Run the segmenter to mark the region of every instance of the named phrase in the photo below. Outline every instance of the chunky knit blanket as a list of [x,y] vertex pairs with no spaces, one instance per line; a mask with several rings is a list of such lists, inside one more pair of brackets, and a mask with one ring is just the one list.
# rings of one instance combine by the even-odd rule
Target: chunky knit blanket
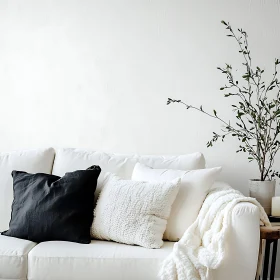
[[210,270],[218,268],[223,260],[225,253],[225,238],[231,222],[231,217],[232,211],[235,205],[240,202],[249,202],[254,204],[260,208],[260,218],[264,225],[270,225],[267,215],[261,205],[253,198],[243,196],[239,191],[235,190],[228,186],[218,186],[212,188],[205,200],[196,221],[187,229],[180,241],[174,244],[173,252],[164,260],[159,276],[163,280],[202,280],[211,279],[210,274]]

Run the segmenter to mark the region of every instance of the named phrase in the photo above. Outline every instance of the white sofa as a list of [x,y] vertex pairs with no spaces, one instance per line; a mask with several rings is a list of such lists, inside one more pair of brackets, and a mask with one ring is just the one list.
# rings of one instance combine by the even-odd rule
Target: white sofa
[[[85,279],[108,280],[147,280],[158,279],[157,275],[161,262],[172,250],[174,242],[165,242],[161,249],[148,249],[137,246],[133,246],[104,241],[92,240],[91,244],[81,244],[57,241],[36,244],[32,242],[15,238],[0,235],[0,279],[26,280],[81,280]],[[6,230],[10,216],[12,197],[12,183],[10,172],[14,169],[23,170],[29,172],[40,172],[51,173],[62,176],[67,171],[86,168],[93,164],[100,165],[104,171],[111,171],[125,178],[130,178],[135,162],[142,162],[156,168],[192,168],[191,163],[195,162],[196,168],[204,168],[204,158],[195,154],[190,156],[192,161],[188,161],[184,155],[171,157],[155,156],[132,156],[118,155],[69,149],[56,150],[50,149],[42,150],[18,152],[6,154],[0,154],[0,231]],[[259,244],[259,211],[257,207],[248,203],[240,203],[235,207],[232,217],[232,223],[226,243],[226,254],[223,264],[216,270],[212,272],[214,280],[253,280],[256,272]],[[102,183],[102,173],[100,180]]]

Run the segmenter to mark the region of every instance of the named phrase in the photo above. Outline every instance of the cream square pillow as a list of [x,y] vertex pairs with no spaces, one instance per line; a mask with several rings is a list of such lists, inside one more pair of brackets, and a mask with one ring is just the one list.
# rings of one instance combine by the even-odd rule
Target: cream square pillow
[[106,176],[104,185],[99,197],[97,203],[94,213],[94,218],[91,232],[93,238],[104,240],[110,240],[127,244],[139,245],[148,248],[160,248],[163,244],[162,238],[165,230],[170,213],[172,205],[176,197],[180,187],[180,178],[169,182],[145,182],[128,180],[124,180],[113,174],[109,173]]
[[178,241],[183,235],[186,230],[195,220],[198,215],[199,211],[208,192],[211,187],[216,180],[221,171],[221,167],[219,167],[208,169],[193,170],[189,171],[166,169],[154,169],[143,164],[137,163],[135,166],[132,176],[132,180],[154,182],[164,182],[173,180],[176,178],[181,178],[180,190],[172,207],[171,213],[167,223],[167,227],[164,236],[164,240],[174,241]]

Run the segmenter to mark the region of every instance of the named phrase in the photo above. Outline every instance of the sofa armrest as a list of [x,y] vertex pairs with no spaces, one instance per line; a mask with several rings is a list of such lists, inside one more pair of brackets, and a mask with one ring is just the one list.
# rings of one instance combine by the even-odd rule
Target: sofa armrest
[[246,202],[242,202],[235,206],[232,213],[232,222],[226,238],[225,259],[219,268],[213,271],[213,279],[225,280],[223,279],[232,280],[251,280],[255,279],[257,267],[260,238],[260,215],[258,207],[253,204]]

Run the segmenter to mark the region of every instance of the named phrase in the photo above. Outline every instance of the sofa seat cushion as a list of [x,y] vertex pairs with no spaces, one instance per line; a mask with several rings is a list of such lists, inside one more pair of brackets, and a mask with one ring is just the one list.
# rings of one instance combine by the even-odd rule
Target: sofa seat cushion
[[11,237],[1,236],[0,234],[0,279],[4,279],[23,280],[27,279],[28,255],[28,254],[36,244],[30,241],[15,238]]
[[83,280],[87,279],[110,280],[144,280],[157,279],[157,275],[161,264],[164,258],[168,256],[173,247],[174,242],[165,242],[161,249],[147,249],[142,247],[127,245],[112,242],[92,240],[91,244],[80,244],[58,241],[45,242],[39,244],[30,252],[28,260],[28,280]]

